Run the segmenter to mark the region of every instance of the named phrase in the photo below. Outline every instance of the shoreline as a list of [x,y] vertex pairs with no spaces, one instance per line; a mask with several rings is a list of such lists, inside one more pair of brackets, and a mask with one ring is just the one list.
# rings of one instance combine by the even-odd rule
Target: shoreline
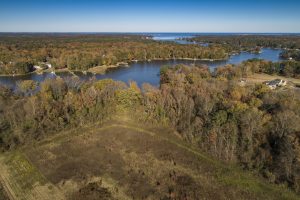
[[113,65],[105,65],[97,66],[87,69],[89,70],[83,71],[77,70],[81,72],[87,72],[85,73],[89,72],[95,74],[105,74],[108,69],[111,69],[121,67],[131,67],[129,66],[131,62],[130,63],[124,62],[118,62],[117,64]]
[[[36,73],[39,73],[36,71],[32,71],[34,72],[30,72],[25,74],[0,74],[0,77],[8,77],[23,76],[28,75]],[[43,72],[45,71],[40,71]]]
[[24,76],[36,73],[37,74],[41,73],[62,72],[70,72],[68,73],[80,72],[86,74],[86,73],[99,74],[104,74],[110,69],[112,69],[122,67],[130,67],[134,63],[143,62],[162,61],[177,60],[198,61],[206,61],[210,62],[221,61],[226,61],[230,59],[230,56],[244,52],[248,52],[246,51],[242,51],[238,53],[236,53],[231,55],[230,53],[227,57],[227,58],[218,59],[202,58],[156,58],[144,60],[133,60],[125,62],[126,61],[115,63],[117,64],[109,65],[105,65],[97,66],[90,68],[86,70],[72,70],[67,68],[63,68],[59,69],[49,68],[45,70],[38,70],[24,74],[0,74],[0,77],[11,77]]
[[[225,61],[229,59],[229,58],[220,59],[216,59],[202,58],[201,59],[197,58],[166,58],[168,59],[160,58],[153,58],[155,59],[150,59],[150,63],[152,61],[162,61],[166,60],[164,61],[171,60],[183,60],[198,61],[213,61],[211,62],[216,61]],[[140,62],[145,62],[148,60],[140,60],[142,61],[137,61]]]
[[178,60],[198,61],[208,61],[212,62],[217,61],[225,61],[229,59],[230,58],[224,59],[218,59],[200,58],[202,59],[194,58],[153,58],[155,59],[141,60],[132,60],[128,62],[118,62],[117,64],[111,65],[105,65],[97,66],[90,68],[86,70],[72,70],[67,68],[55,69],[54,68],[50,69],[43,70],[30,72],[25,74],[0,74],[0,77],[7,77],[24,76],[36,73],[36,74],[41,73],[61,72],[68,72],[72,73],[77,72],[87,73],[87,72],[95,74],[105,74],[107,70],[122,67],[130,67],[131,63],[144,62],[159,61]]

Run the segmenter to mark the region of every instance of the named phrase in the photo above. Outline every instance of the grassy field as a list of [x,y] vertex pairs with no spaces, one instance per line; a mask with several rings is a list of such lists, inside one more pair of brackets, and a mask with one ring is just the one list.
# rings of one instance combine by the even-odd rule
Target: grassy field
[[9,200],[9,199],[5,191],[4,187],[0,184],[0,200]]
[[85,199],[187,199],[300,199],[294,193],[282,186],[273,185],[248,172],[243,171],[235,166],[230,166],[219,162],[202,153],[196,148],[186,143],[170,129],[144,126],[139,125],[129,120],[117,119],[99,126],[88,127],[61,133],[56,136],[9,153],[2,155],[0,161],[0,169],[1,179],[6,187],[12,199]]
[[294,84],[300,84],[300,79],[293,78],[289,78],[281,76],[275,75],[261,74],[255,73],[255,74],[248,76],[246,79],[247,82],[257,83],[261,83],[266,81],[270,81],[275,79],[279,79],[286,80],[288,82],[290,82]]

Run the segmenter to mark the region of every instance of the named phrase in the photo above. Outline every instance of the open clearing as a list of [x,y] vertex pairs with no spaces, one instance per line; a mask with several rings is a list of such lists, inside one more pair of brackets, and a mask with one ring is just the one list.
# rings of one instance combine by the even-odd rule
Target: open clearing
[[248,76],[246,79],[247,82],[257,83],[261,83],[266,81],[270,81],[276,79],[280,79],[288,81],[286,82],[291,82],[295,84],[300,84],[300,79],[292,78],[282,77],[284,76],[273,75],[263,74],[255,73],[255,74]]
[[101,126],[94,126],[61,133],[51,138],[0,156],[0,168],[1,180],[7,191],[8,195],[11,199],[24,199],[28,200],[39,199],[124,199],[218,199],[297,199],[298,197],[284,187],[269,184],[259,178],[236,167],[223,164],[208,157],[195,148],[181,140],[173,131],[166,128],[146,128],[124,120],[115,120]]

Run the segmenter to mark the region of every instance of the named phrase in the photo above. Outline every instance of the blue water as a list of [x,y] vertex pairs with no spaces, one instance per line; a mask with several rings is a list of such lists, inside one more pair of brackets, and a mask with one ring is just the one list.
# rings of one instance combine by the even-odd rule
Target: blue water
[[[127,82],[131,80],[136,81],[140,87],[144,83],[149,83],[155,86],[159,86],[159,75],[160,67],[166,65],[186,64],[187,65],[205,65],[209,66],[212,70],[218,66],[222,66],[226,64],[238,64],[244,61],[249,59],[256,58],[263,59],[275,62],[280,61],[279,55],[282,50],[276,49],[263,48],[261,54],[256,54],[245,52],[235,55],[231,56],[230,59],[223,61],[202,61],[198,60],[194,61],[190,60],[174,60],[143,62],[132,63],[127,67],[122,67],[109,70],[106,74],[102,75],[84,74],[78,71],[76,74],[80,79],[85,80],[95,77],[97,79],[111,78],[112,79]],[[36,73],[20,76],[16,76],[0,77],[0,83],[8,86],[13,88],[19,80],[33,80],[39,82],[49,78],[55,78],[57,75],[63,78],[73,76],[69,73],[65,72],[63,73],[56,73],[56,75],[50,73],[36,74]]]
[[[146,35],[151,35],[153,40],[160,41],[169,42],[173,42],[181,44],[198,44],[195,42],[193,42],[185,40],[187,38],[192,38],[198,35],[194,33],[149,33]],[[210,44],[206,43],[198,43],[199,45],[203,46],[207,46]]]
[[182,39],[187,38],[191,38],[195,36],[195,35],[188,33],[149,33],[149,35],[151,35],[153,40],[162,41],[171,42],[175,42],[181,44],[195,44],[194,42],[190,42]]
[[[140,87],[144,83],[149,83],[155,86],[159,86],[159,75],[160,67],[166,65],[186,64],[187,65],[207,65],[212,70],[218,66],[222,66],[228,64],[238,64],[249,59],[257,58],[277,62],[281,60],[279,56],[282,50],[278,49],[263,48],[261,54],[255,54],[247,52],[243,52],[239,54],[231,56],[228,60],[220,61],[180,60],[155,61],[147,62],[142,62],[132,63],[127,67],[122,67],[110,70],[106,74],[102,75],[85,74],[78,72],[75,74],[82,80],[86,80],[92,78],[100,79],[109,78],[116,80],[127,82],[131,80],[136,81]],[[58,76],[64,78],[72,76],[71,73],[59,73],[53,74],[49,73],[37,74],[36,73],[20,76],[14,76],[0,77],[0,83],[9,87],[14,88],[19,80],[33,80],[37,82],[41,82],[46,79],[50,78],[54,78]],[[175,42],[182,44],[190,44],[186,41],[177,39],[192,37],[200,34],[190,33],[140,33],[142,34],[149,35],[153,36],[153,39],[162,41]],[[202,45],[207,45],[205,44],[199,44]]]

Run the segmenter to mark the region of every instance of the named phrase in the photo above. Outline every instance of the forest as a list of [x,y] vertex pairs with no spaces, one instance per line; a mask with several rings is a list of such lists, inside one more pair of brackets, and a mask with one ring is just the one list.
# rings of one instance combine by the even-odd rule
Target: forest
[[238,65],[226,65],[222,67],[218,67],[215,71],[216,75],[220,74],[222,76],[227,76],[225,77],[229,79],[238,78],[243,78],[248,76],[254,73],[260,73],[272,75],[277,75],[286,77],[299,78],[300,78],[300,62],[298,61],[289,61],[273,62],[260,59],[252,59],[245,61]]
[[291,49],[289,50],[299,51],[300,47],[300,35],[284,35],[286,36],[280,35],[252,35],[242,34],[240,35],[203,35],[190,38],[187,40],[198,42],[219,45],[226,49],[226,52],[232,52],[249,51],[259,53],[261,47],[265,47],[274,48]]
[[136,60],[143,61],[166,59],[179,59],[183,58],[194,59],[228,59],[229,55],[243,51],[247,51],[259,53],[262,47],[278,48],[282,48],[283,51],[280,56],[285,60],[294,60],[299,61],[300,36],[294,35],[279,36],[249,35],[220,35],[200,36],[188,39],[186,40],[209,44],[207,47],[196,44],[185,45],[169,42],[152,41],[151,36],[141,35],[114,35],[92,34],[23,34],[16,34],[8,35],[3,32],[0,36],[0,74],[26,74],[35,71],[34,65],[40,66],[43,70],[47,68],[46,63],[50,64],[54,69],[64,69],[85,71],[92,67],[103,66],[116,65],[121,62],[129,63]]
[[300,50],[298,49],[296,50],[284,50],[281,54],[280,56],[284,59],[293,59],[299,61],[300,61]]
[[86,70],[96,66],[111,65],[115,65],[119,62],[131,62],[135,60],[145,61],[149,60],[160,59],[186,58],[193,59],[226,59],[227,55],[224,49],[218,46],[203,47],[198,45],[182,45],[174,43],[158,42],[146,36],[126,35],[80,34],[23,34],[7,35],[2,33],[0,36],[0,74],[25,74],[34,71],[34,65],[40,66],[46,63],[49,63],[56,69],[68,68],[70,70]]
[[[299,144],[300,123],[300,94],[294,89],[270,90],[265,84],[251,84],[243,86],[238,83],[238,79],[254,72],[268,71],[271,64],[265,61],[252,60],[235,67],[229,65],[212,72],[206,67],[200,66],[191,67],[182,65],[163,67],[160,74],[161,82],[159,89],[146,83],[140,89],[135,82],[125,83],[109,79],[99,80],[81,81],[77,78],[46,80],[39,85],[31,80],[20,82],[16,92],[1,86],[0,99],[0,145],[1,151],[10,151],[37,140],[41,140],[55,134],[59,131],[103,121],[122,112],[127,112],[141,122],[162,125],[172,127],[178,131],[183,139],[197,146],[211,156],[226,163],[237,164],[248,170],[255,171],[271,183],[285,184],[296,192],[300,191],[300,153]],[[299,76],[299,62],[296,69]],[[289,61],[284,66],[290,66]]]
[[154,124],[159,127],[167,127],[176,131],[184,141],[199,148],[202,152],[219,161],[239,166],[246,171],[253,172],[269,183],[283,185],[299,194],[300,190],[300,134],[300,99],[299,86],[272,90],[263,83],[249,83],[242,85],[240,81],[256,73],[280,76],[290,78],[300,78],[299,36],[203,36],[191,39],[201,43],[210,43],[207,47],[197,45],[184,45],[171,42],[162,42],[151,40],[151,37],[144,35],[52,34],[1,34],[0,36],[0,74],[26,74],[35,71],[36,64],[46,70],[46,64],[51,64],[54,69],[85,70],[97,66],[115,65],[120,62],[145,61],[159,59],[188,58],[193,59],[225,59],[231,54],[243,51],[259,52],[261,47],[284,48],[280,56],[286,60],[278,62],[255,59],[248,60],[236,65],[230,64],[217,68],[213,71],[206,66],[188,66],[182,65],[162,67],[160,73],[160,84],[159,89],[146,83],[140,88],[134,81],[126,83],[109,79],[98,80],[92,79],[83,81],[78,77],[72,77],[48,79],[40,83],[31,80],[19,81],[13,90],[0,84],[0,152],[12,152],[26,146],[60,134],[61,132],[104,122],[124,113],[142,124]]

